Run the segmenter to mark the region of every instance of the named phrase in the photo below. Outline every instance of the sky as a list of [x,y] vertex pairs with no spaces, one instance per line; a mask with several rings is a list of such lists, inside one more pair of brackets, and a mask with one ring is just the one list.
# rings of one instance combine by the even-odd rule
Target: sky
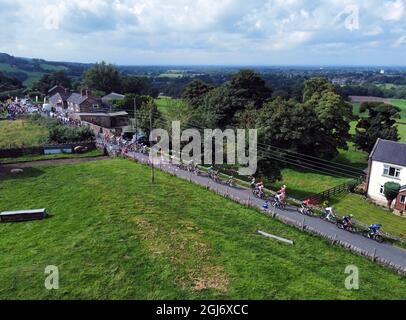
[[17,56],[40,58],[57,61],[94,62],[102,60],[121,65],[391,65],[406,66],[406,0],[263,0],[49,0],[0,0],[0,51]]

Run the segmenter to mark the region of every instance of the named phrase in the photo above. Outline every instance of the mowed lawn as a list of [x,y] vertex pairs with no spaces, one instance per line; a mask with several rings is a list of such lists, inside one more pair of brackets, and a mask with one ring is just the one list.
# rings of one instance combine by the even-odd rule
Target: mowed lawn
[[352,180],[344,177],[343,178],[333,177],[329,175],[306,170],[302,170],[299,168],[293,167],[291,168],[286,168],[282,170],[282,180],[276,182],[272,184],[272,189],[277,190],[283,185],[287,185],[287,190],[288,196],[299,200],[303,200],[308,197],[312,195],[317,194],[342,184],[346,182]]
[[[246,208],[200,187],[158,171],[155,185],[151,185],[149,168],[124,159],[114,159],[87,163],[35,168],[27,171],[19,178],[3,177],[0,186],[0,210],[47,207],[52,216],[47,220],[14,224],[0,224],[2,251],[0,258],[0,299],[215,299],[220,298],[243,299],[403,299],[406,295],[406,282],[404,278],[385,268],[316,237],[307,234],[272,219],[255,210]],[[44,268],[49,265],[58,266],[60,275],[59,290],[49,291],[44,288]],[[360,288],[354,291],[345,289],[345,267],[352,264],[359,268]],[[294,240],[295,244],[291,246],[256,234],[256,230],[261,230]]]
[[14,121],[5,120],[0,122],[0,148],[14,148],[34,146],[38,146],[43,144],[48,140],[49,132],[47,128],[32,123],[26,119],[19,119]]
[[332,199],[331,203],[341,215],[352,214],[356,220],[366,225],[370,225],[374,223],[382,224],[382,230],[398,237],[406,239],[406,218],[400,217],[375,205],[368,202],[363,196],[356,194],[350,194],[346,193],[336,199]]

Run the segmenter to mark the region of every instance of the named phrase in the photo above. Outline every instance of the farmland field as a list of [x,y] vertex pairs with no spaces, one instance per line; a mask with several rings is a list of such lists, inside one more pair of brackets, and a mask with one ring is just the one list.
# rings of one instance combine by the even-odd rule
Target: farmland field
[[161,113],[163,113],[167,112],[170,107],[175,103],[179,101],[180,101],[180,99],[176,99],[169,97],[160,97],[156,99],[155,100],[155,104],[157,105],[158,109]]
[[47,141],[49,133],[48,129],[33,123],[26,119],[19,119],[14,121],[10,121],[6,120],[0,121],[0,148],[13,148],[24,147],[37,146],[41,145]]
[[397,106],[402,109],[401,116],[401,120],[399,121],[406,122],[406,99],[391,99],[391,103],[396,106]]
[[[2,253],[0,257],[0,299],[217,299],[403,299],[406,294],[406,282],[397,274],[321,239],[301,232],[263,215],[257,211],[236,204],[200,187],[158,171],[156,184],[151,186],[148,167],[126,160],[116,159],[69,165],[33,168],[17,178],[3,177],[0,199],[0,210],[47,207],[52,217],[42,221],[0,225],[2,237]],[[58,266],[60,278],[59,290],[48,291],[44,287],[44,268],[49,265]],[[348,275],[344,272],[347,265],[356,265],[360,272],[360,290],[345,290],[344,282]],[[295,245],[290,246],[256,235],[258,229],[273,233],[294,240]]]
[[[402,142],[406,142],[406,124],[403,123],[406,123],[406,100],[401,99],[395,100],[397,99],[392,99],[391,102],[402,109],[401,115],[401,119],[397,121],[402,122],[397,125],[398,127],[399,136],[400,136]],[[353,107],[353,111],[355,115],[360,115],[359,111],[360,105],[361,103],[357,102],[353,102],[355,103],[352,103]],[[351,133],[355,135],[355,129],[356,123],[354,120],[351,124]]]

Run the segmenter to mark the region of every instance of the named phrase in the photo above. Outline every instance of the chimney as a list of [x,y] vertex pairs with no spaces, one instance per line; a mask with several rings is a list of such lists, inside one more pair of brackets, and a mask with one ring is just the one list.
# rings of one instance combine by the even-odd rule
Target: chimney
[[81,90],[81,96],[85,96],[86,95],[86,91],[88,90],[82,89]]
[[91,92],[89,91],[91,90],[86,89],[85,93],[87,97],[89,97]]

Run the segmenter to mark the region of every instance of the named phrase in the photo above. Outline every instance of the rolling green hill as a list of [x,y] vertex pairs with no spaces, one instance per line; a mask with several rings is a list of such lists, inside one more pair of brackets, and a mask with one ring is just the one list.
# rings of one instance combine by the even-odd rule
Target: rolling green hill
[[39,59],[33,59],[14,57],[5,53],[0,53],[0,72],[8,77],[17,79],[23,83],[25,87],[30,87],[33,83],[41,78],[45,74],[57,71],[64,71],[66,75],[75,78],[79,78],[89,66],[88,64],[61,62],[52,62]]

